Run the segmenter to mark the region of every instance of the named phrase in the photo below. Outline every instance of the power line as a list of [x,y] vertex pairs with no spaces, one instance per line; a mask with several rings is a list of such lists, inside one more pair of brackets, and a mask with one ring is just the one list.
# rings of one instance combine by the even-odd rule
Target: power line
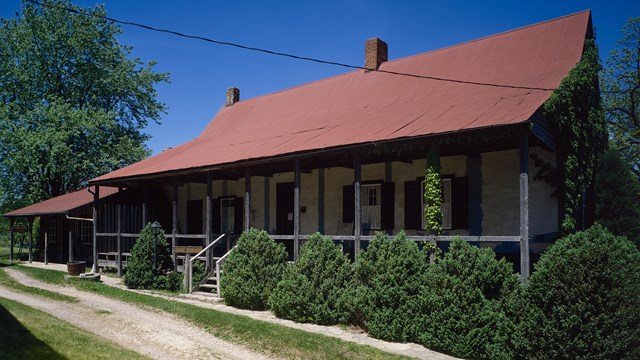
[[483,86],[526,90],[535,91],[554,91],[558,88],[551,88],[533,87],[471,81],[423,75],[370,68],[343,63],[302,56],[291,54],[229,42],[217,40],[201,36],[186,34],[177,31],[155,27],[138,23],[113,18],[89,13],[83,11],[52,4],[44,3],[34,0],[26,0],[28,3],[62,10],[84,16],[97,18],[110,21],[115,23],[137,27],[149,30],[207,42],[227,46],[234,47],[246,50],[260,52],[272,55],[290,58],[324,64],[359,70],[375,71],[381,73],[424,79],[462,84]]

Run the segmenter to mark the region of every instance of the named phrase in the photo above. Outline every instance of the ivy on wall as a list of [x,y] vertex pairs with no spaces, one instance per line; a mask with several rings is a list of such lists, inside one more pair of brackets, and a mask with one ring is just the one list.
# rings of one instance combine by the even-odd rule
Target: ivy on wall
[[442,231],[442,212],[441,208],[442,200],[442,185],[440,172],[441,168],[440,162],[439,153],[437,148],[431,148],[427,154],[426,163],[424,187],[424,213],[426,226],[426,230],[433,235],[439,235]]
[[600,103],[598,81],[598,73],[601,68],[599,61],[597,48],[594,39],[586,39],[582,59],[562,82],[559,87],[544,104],[544,115],[555,133],[558,144],[558,193],[562,208],[561,221],[563,233],[568,233],[576,230],[576,215],[579,210],[583,193],[592,184],[595,166],[600,155],[604,150],[607,142],[607,135],[603,113]]

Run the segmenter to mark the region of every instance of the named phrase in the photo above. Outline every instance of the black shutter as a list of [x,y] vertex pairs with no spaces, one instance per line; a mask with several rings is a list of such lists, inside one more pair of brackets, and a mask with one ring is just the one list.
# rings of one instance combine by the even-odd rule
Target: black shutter
[[420,181],[406,181],[404,186],[405,200],[405,229],[410,230],[420,230],[422,227],[422,213],[421,198],[422,194]]
[[386,182],[381,184],[381,226],[383,230],[393,230],[394,226],[395,204],[395,184],[392,182]]
[[220,210],[221,203],[220,198],[217,198],[212,200],[212,229],[213,233],[218,234],[222,233],[221,232],[221,208]]
[[235,209],[234,220],[234,232],[237,233],[242,233],[244,224],[243,221],[244,205],[242,196],[237,198],[235,198],[234,211]]
[[349,223],[354,222],[355,217],[354,190],[354,185],[343,186],[343,214],[342,223]]
[[454,177],[451,182],[452,229],[468,229],[468,210],[469,206],[468,201],[468,181],[467,177]]

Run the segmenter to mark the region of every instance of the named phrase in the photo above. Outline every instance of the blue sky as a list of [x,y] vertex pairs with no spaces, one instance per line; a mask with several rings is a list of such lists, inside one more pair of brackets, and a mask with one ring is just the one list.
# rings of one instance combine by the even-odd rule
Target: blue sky
[[[104,2],[110,17],[251,46],[356,65],[363,65],[364,40],[376,36],[388,42],[390,59],[422,53],[591,8],[601,57],[604,62],[620,36],[622,27],[628,18],[640,16],[640,0],[581,1],[410,1],[406,0],[368,1],[361,0],[273,1],[111,0],[73,0],[78,5],[89,6]],[[160,124],[151,123],[146,130],[153,138],[147,143],[155,155],[165,148],[179,145],[196,137],[224,104],[226,88],[234,86],[240,88],[243,100],[346,72],[343,68],[284,58],[181,38],[123,25],[124,34],[120,38],[121,43],[133,46],[133,55],[145,60],[157,60],[157,71],[170,73],[171,83],[158,85],[159,99],[169,107]],[[14,17],[21,5],[21,0],[0,0],[0,18]]]

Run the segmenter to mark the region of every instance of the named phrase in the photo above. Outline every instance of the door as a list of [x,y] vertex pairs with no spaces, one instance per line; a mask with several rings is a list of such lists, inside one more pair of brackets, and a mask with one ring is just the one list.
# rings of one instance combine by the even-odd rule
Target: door
[[192,234],[204,234],[203,223],[203,200],[189,200],[187,203],[187,233]]
[[294,231],[294,223],[293,219],[294,205],[294,182],[288,183],[280,183],[276,184],[276,233],[282,235],[292,235]]

